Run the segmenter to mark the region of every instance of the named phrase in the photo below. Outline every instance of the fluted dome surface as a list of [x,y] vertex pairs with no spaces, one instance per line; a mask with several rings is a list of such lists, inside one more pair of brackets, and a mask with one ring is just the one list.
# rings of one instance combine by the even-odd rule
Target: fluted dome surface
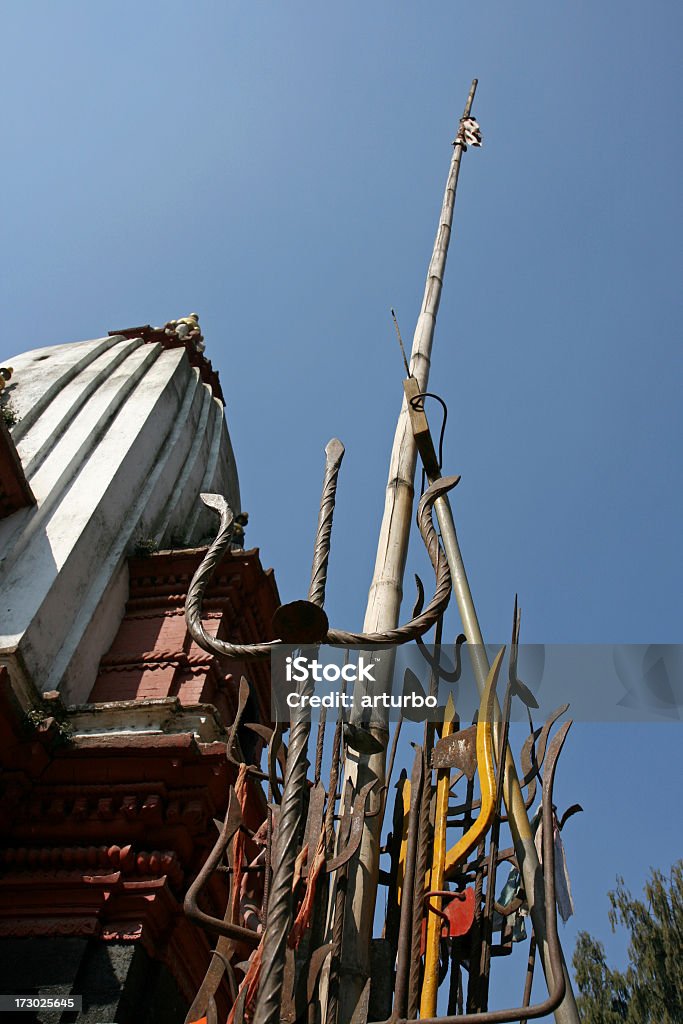
[[10,432],[37,504],[0,520],[0,661],[8,666],[15,686],[28,697],[33,686],[39,692],[60,688],[68,704],[86,700],[100,659],[111,642],[122,614],[127,592],[126,556],[137,547],[194,546],[215,529],[215,521],[198,499],[202,490],[223,493],[235,511],[240,508],[237,472],[222,405],[182,347],[168,348],[157,342],[117,336],[35,350],[1,361],[14,369],[7,393],[17,420]]

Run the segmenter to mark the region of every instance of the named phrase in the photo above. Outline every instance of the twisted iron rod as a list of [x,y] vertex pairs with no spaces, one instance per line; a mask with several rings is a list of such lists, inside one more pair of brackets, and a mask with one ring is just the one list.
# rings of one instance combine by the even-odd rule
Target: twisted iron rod
[[[451,592],[451,578],[447,560],[441,547],[431,517],[432,508],[435,502],[456,486],[460,477],[441,477],[425,492],[418,506],[417,523],[436,576],[434,595],[424,611],[399,627],[380,632],[367,633],[330,629],[322,642],[329,645],[346,646],[387,646],[409,642],[428,631],[447,607]],[[201,494],[203,502],[220,515],[220,529],[190,583],[185,606],[186,623],[191,636],[205,650],[226,657],[244,660],[269,657],[281,644],[280,640],[251,644],[233,644],[210,636],[202,624],[201,615],[204,594],[217,566],[230,543],[234,528],[234,515],[224,498],[219,495]],[[320,592],[324,595],[325,580],[320,577],[322,571],[326,580],[327,557],[319,543],[321,531],[326,534],[329,543],[329,521],[321,506],[321,514],[311,586],[313,594]]]
[[[304,702],[299,700],[299,706],[293,709],[290,726],[290,738],[278,827],[277,851],[271,884],[268,912],[268,926],[264,935],[263,968],[254,1017],[254,1024],[277,1024],[280,1018],[287,938],[291,927],[293,903],[292,887],[306,786],[308,764],[307,751],[311,728],[310,709],[301,706]],[[337,478],[344,451],[343,445],[335,439],[326,447],[326,468],[317,529],[308,600],[321,606],[324,599]],[[312,683],[308,680],[301,683],[299,689],[302,695],[312,693]]]

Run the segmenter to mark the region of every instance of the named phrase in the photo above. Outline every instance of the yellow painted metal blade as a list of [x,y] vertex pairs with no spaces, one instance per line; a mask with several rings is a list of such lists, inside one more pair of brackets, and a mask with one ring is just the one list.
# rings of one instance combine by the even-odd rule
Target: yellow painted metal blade
[[[429,890],[443,889],[446,852],[446,836],[448,805],[450,789],[450,769],[440,769],[437,774],[435,818],[433,848],[433,856],[429,882]],[[428,913],[427,926],[424,977],[421,993],[420,1008],[420,1017],[431,1017],[436,1013],[436,1006],[439,977],[439,948],[442,924],[442,919],[433,913]],[[451,694],[445,707],[442,737],[449,736],[454,732],[455,708]],[[434,904],[440,907],[441,900],[435,899]]]
[[497,681],[505,650],[504,646],[496,657],[490,670],[480,704],[476,741],[477,765],[481,794],[481,803],[480,814],[469,829],[446,855],[445,871],[447,875],[466,859],[469,854],[477,845],[492,823],[495,806],[495,773],[493,743],[493,720]]
[[400,907],[405,874],[405,867],[407,854],[408,834],[408,820],[410,811],[411,799],[411,784],[410,779],[404,779],[401,794],[403,807],[402,826],[402,833],[398,865],[397,870],[397,902]]

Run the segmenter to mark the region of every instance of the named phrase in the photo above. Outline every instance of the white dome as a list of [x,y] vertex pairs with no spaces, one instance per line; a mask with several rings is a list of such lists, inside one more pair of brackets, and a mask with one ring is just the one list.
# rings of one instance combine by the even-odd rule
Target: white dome
[[101,656],[108,649],[120,621],[127,594],[127,556],[139,543],[157,547],[192,547],[218,525],[199,499],[200,491],[221,492],[236,511],[240,508],[237,473],[221,400],[215,397],[183,347],[167,348],[158,343],[117,335],[97,340],[38,349],[1,361],[14,370],[6,391],[18,421],[10,431],[36,503],[0,521],[0,663],[8,666],[15,687],[30,700],[32,684],[39,693],[59,688],[68,704],[87,699]]

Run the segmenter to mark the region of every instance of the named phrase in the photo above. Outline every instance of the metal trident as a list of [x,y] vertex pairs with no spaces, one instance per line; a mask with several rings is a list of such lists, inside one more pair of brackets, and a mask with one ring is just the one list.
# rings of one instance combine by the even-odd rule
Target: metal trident
[[[324,595],[332,516],[335,502],[336,480],[344,450],[340,441],[333,439],[327,446],[327,466],[316,539],[311,588],[308,602],[299,601],[281,607],[311,616],[306,623],[314,635],[297,638],[308,643],[321,643],[340,646],[387,646],[412,641],[423,635],[433,626],[448,604],[451,591],[450,571],[431,518],[434,502],[457,485],[460,476],[442,477],[423,494],[418,507],[417,524],[435,573],[436,581],[434,594],[426,608],[403,625],[381,632],[365,633],[329,628],[325,616],[313,613],[313,605],[319,612]],[[189,585],[184,614],[190,634],[202,649],[221,656],[243,660],[266,658],[285,642],[284,638],[253,644],[235,644],[212,637],[205,630],[201,620],[201,610],[204,594],[216,568],[231,541],[235,522],[235,514],[221,495],[201,494],[202,501],[220,515],[220,530]]]
[[[417,639],[431,628],[448,605],[451,589],[450,571],[431,519],[433,502],[458,484],[459,477],[442,478],[425,492],[418,506],[417,523],[436,576],[435,592],[427,607],[402,626],[379,633],[358,633],[330,628],[323,608],[337,480],[345,449],[341,442],[334,438],[326,447],[326,468],[317,529],[308,599],[283,606],[276,612],[273,625],[279,636],[276,640],[253,644],[236,644],[210,637],[201,620],[202,601],[207,587],[233,536],[236,516],[220,495],[201,494],[202,501],[220,515],[220,530],[189,585],[185,611],[187,626],[192,637],[203,649],[221,656],[244,660],[266,658],[284,643],[378,646],[401,644]],[[279,820],[276,856],[268,906],[268,922],[264,933],[262,962],[264,969],[253,1024],[274,1024],[279,1020],[284,976],[287,937],[291,923],[293,898],[292,888],[308,766],[307,751],[310,732],[310,715],[300,703],[291,716],[289,746]]]

